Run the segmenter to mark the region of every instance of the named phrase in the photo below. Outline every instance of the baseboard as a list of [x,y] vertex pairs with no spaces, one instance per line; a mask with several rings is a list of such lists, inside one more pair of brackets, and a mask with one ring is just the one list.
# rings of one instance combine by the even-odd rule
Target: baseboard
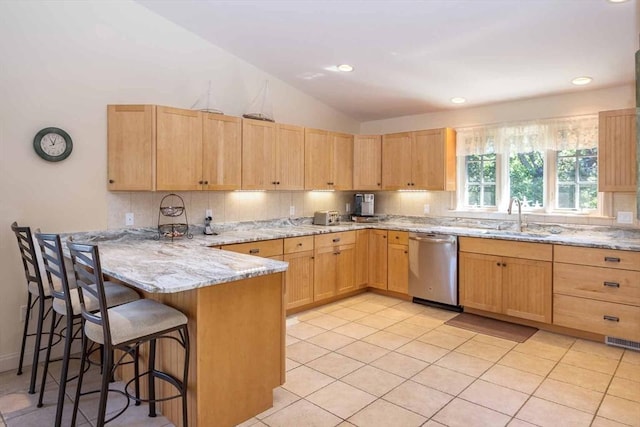
[[[15,352],[2,355],[0,355],[0,373],[13,370],[17,371],[20,352]],[[63,354],[63,346],[61,342],[52,348],[51,358],[52,360],[61,358]],[[33,359],[33,351],[26,350],[25,353],[23,363],[23,369],[31,366]],[[71,350],[71,354],[75,354],[80,352],[81,348],[80,340],[78,340],[72,344]],[[46,354],[45,350],[42,350],[39,359],[40,364],[44,359]],[[28,341],[27,345],[31,344],[33,348],[33,344]]]

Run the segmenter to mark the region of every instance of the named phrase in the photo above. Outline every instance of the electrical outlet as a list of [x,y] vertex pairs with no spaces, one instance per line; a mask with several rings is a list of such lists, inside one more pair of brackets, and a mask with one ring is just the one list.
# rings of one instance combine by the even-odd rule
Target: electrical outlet
[[128,226],[133,226],[134,224],[134,213],[128,212],[130,213],[125,213],[125,225]]
[[19,321],[21,322],[25,322],[26,318],[27,307],[28,306],[24,305],[20,307],[19,317]]
[[294,216],[295,214],[295,206],[293,205],[291,205],[289,209],[289,214],[290,216]]
[[618,211],[617,214],[617,223],[624,224],[633,224],[633,212],[629,211]]
[[212,209],[206,209],[205,212],[205,218],[209,218],[207,217],[213,218]]
[[424,204],[423,213],[425,214],[429,214],[430,212],[430,205],[428,204]]
[[348,213],[351,211],[350,203],[348,202],[347,201],[346,206],[345,212]]

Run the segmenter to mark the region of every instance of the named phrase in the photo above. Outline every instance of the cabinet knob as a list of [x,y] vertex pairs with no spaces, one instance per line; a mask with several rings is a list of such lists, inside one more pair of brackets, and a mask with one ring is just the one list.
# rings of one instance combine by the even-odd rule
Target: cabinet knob
[[395,236],[395,239],[399,239],[399,236]]
[[205,180],[204,183],[206,185],[208,185],[209,184],[207,180]]
[[280,182],[278,181],[276,181],[276,185],[280,185]]
[[405,249],[404,254],[407,254],[409,252],[406,250]]
[[108,183],[109,182],[111,184],[113,184],[115,181],[113,179],[109,179]]
[[408,181],[407,186],[411,186],[411,183],[409,182]]
[[497,266],[501,266],[501,263],[499,262],[496,263]]
[[388,237],[385,235],[382,236],[384,240],[385,239]]
[[502,263],[502,266],[505,267],[508,265],[506,263]]
[[276,181],[272,181],[271,183],[272,185],[276,185]]
[[198,182],[201,186],[203,183],[203,181],[201,180]]
[[379,182],[378,181],[377,186],[381,186],[381,183]]

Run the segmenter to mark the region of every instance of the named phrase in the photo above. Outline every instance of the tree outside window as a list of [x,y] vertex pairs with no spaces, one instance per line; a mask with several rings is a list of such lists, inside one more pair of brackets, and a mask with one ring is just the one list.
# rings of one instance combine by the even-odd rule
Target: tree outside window
[[532,151],[532,152],[512,154],[509,159],[509,190],[511,197],[516,197],[522,201],[524,207],[544,207],[544,154],[538,151]]
[[557,197],[556,204],[559,209],[597,209],[597,148],[590,149],[568,150],[559,151],[557,155]]
[[465,157],[467,182],[466,183],[466,202],[467,206],[482,207],[496,207],[496,154],[491,154],[470,155]]

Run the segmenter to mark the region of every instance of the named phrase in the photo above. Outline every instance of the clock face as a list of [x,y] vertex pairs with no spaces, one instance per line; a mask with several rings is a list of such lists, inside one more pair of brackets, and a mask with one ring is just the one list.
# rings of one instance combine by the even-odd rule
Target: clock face
[[66,141],[61,135],[54,133],[48,133],[40,140],[40,144],[43,152],[52,157],[57,157],[61,155],[65,152],[67,145]]
[[73,143],[70,136],[62,129],[54,127],[49,127],[41,130],[37,133],[34,139],[33,146],[37,154],[43,159],[52,162],[57,162],[65,159],[71,154],[73,147]]

